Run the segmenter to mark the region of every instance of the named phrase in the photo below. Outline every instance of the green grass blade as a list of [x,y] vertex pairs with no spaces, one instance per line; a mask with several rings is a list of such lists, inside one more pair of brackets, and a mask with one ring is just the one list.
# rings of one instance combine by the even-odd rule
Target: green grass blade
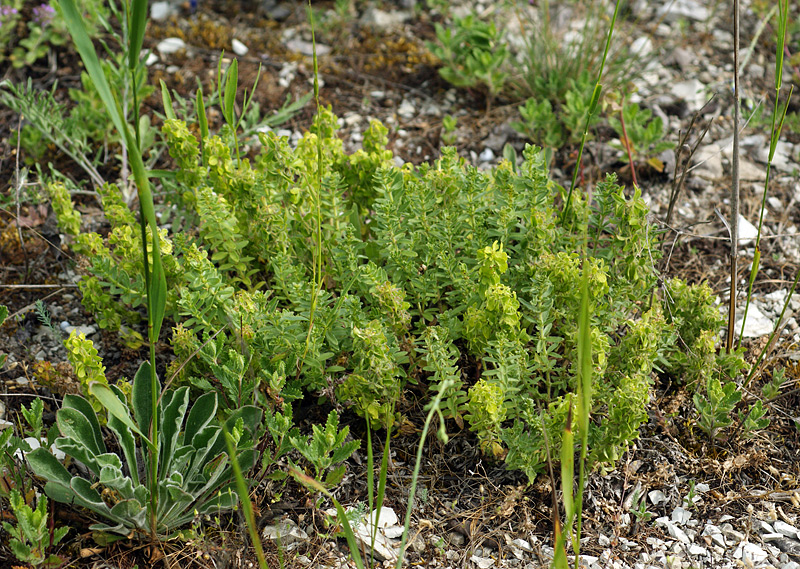
[[223,113],[227,123],[231,128],[235,128],[235,118],[234,114],[235,106],[235,100],[238,84],[238,59],[233,59],[226,73],[225,78],[224,104]]
[[135,70],[139,63],[140,52],[142,48],[148,13],[148,0],[131,0],[130,40],[130,44],[128,47],[128,66],[130,70]]
[[309,488],[322,493],[333,502],[337,512],[337,516],[342,526],[353,559],[358,569],[365,569],[364,563],[359,551],[358,545],[344,509],[341,505],[325,487],[318,481],[293,467],[290,467],[291,474],[302,484]]
[[83,19],[77,8],[75,0],[59,0],[66,25],[88,74],[95,86],[100,97],[104,104],[117,131],[121,133],[125,130],[123,126],[124,122],[122,115],[117,110],[117,104],[106,79],[95,49],[83,23]]
[[164,108],[164,112],[167,119],[174,120],[177,118],[174,112],[172,99],[167,86],[163,80],[160,80],[160,84],[162,97],[162,101]]
[[235,445],[232,438],[227,429],[223,428],[226,445],[236,484],[236,490],[240,501],[247,526],[249,535],[254,548],[260,569],[268,569],[261,542],[256,526],[252,504],[250,500],[248,488],[236,456],[236,452]]
[[607,36],[606,44],[592,97],[586,119],[583,133],[581,141],[570,187],[561,216],[562,224],[571,206],[571,198],[577,182],[577,178],[587,137],[591,119],[596,109],[602,90],[602,85],[601,83],[607,57],[609,52],[611,40],[618,15],[620,10],[621,0],[617,0]]

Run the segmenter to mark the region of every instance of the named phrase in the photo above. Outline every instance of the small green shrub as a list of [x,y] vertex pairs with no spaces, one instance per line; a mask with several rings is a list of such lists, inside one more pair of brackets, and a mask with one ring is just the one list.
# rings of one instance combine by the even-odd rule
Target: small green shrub
[[[177,323],[171,337],[177,360],[169,366],[179,384],[220,391],[225,408],[258,402],[291,418],[291,402],[307,393],[322,393],[354,409],[374,425],[389,428],[396,423],[406,380],[421,381],[433,394],[449,384],[440,404],[443,415],[476,431],[485,451],[534,477],[546,462],[545,432],[557,449],[568,413],[566,395],[575,389],[581,272],[588,271],[594,382],[588,458],[592,464],[612,464],[636,434],[645,414],[654,362],[679,381],[695,384],[715,370],[730,377],[742,357],[716,354],[715,337],[721,321],[708,287],[690,287],[675,281],[663,307],[655,291],[658,233],[648,224],[646,207],[637,189],[628,195],[612,176],[599,183],[589,204],[576,194],[569,210],[560,215],[555,206],[567,192],[548,179],[543,153],[529,146],[516,169],[506,161],[489,173],[469,167],[449,148],[434,165],[396,167],[391,164],[384,126],[374,122],[362,152],[348,156],[336,134],[337,118],[325,108],[295,147],[272,133],[261,134],[261,153],[251,161],[233,159],[231,147],[214,135],[199,142],[181,120],[167,119],[162,130],[175,163],[182,204],[191,207],[199,225],[176,234],[161,233],[161,247],[169,288],[167,316]],[[92,277],[83,280],[84,304],[100,313],[104,324],[136,328],[142,303],[140,236],[113,186],[103,189],[104,206],[113,228],[108,238],[79,236],[75,247],[92,255]],[[588,260],[580,261],[584,227],[588,236]],[[322,251],[321,278],[314,260],[317,247]],[[284,445],[291,422],[280,428]],[[315,281],[324,284],[315,297]]]
[[489,101],[501,92],[508,77],[505,65],[509,51],[494,23],[483,21],[470,14],[464,18],[455,18],[451,25],[446,27],[441,24],[436,23],[436,34],[438,43],[428,43],[428,49],[445,64],[438,72],[445,80],[457,87],[480,88],[486,90]]
[[[609,123],[619,137],[620,142],[614,142],[610,144],[615,148],[622,151],[622,160],[627,163],[629,159],[625,142],[627,134],[627,141],[630,146],[631,156],[635,162],[647,162],[655,171],[663,172],[664,165],[657,157],[662,151],[674,148],[675,143],[665,140],[664,126],[661,117],[652,118],[652,112],[648,109],[641,109],[638,104],[628,103],[622,109],[622,120],[613,115],[609,116]],[[624,121],[624,132],[621,120]]]
[[3,522],[2,527],[11,537],[9,544],[14,556],[21,562],[36,566],[42,565],[52,567],[61,565],[64,560],[55,555],[48,555],[47,550],[61,542],[70,530],[69,526],[55,528],[51,536],[47,506],[47,498],[43,496],[38,498],[37,506],[34,510],[27,504],[18,490],[12,490],[9,495],[10,507],[17,521],[15,526],[7,522]]

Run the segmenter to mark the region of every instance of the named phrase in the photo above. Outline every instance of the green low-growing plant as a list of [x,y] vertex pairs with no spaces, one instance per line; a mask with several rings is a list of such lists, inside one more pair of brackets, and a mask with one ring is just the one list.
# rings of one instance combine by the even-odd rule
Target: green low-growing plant
[[645,108],[641,108],[635,103],[628,103],[623,106],[619,118],[613,115],[609,116],[609,124],[617,134],[620,142],[614,141],[610,145],[622,152],[622,160],[628,163],[630,158],[635,162],[645,162],[655,171],[663,172],[664,165],[657,157],[662,151],[674,148],[675,143],[665,140],[664,126],[661,117],[652,117],[652,110]]
[[[456,385],[441,402],[448,416],[475,429],[487,451],[534,477],[546,460],[539,409],[544,409],[545,427],[557,449],[568,411],[564,395],[573,389],[580,257],[575,254],[579,231],[588,218],[592,353],[596,373],[589,456],[590,463],[611,463],[636,435],[644,414],[653,362],[683,382],[698,381],[707,362],[718,365],[713,336],[699,334],[720,322],[711,297],[684,286],[686,295],[670,290],[677,303],[650,301],[657,279],[652,263],[659,258],[656,233],[646,220],[647,211],[638,191],[629,196],[611,177],[598,185],[591,204],[575,194],[570,210],[560,216],[554,205],[566,192],[548,179],[542,153],[529,147],[515,171],[508,162],[491,172],[477,172],[447,149],[436,165],[398,169],[390,164],[379,124],[361,153],[348,157],[336,132],[336,117],[324,108],[295,149],[272,133],[261,134],[261,154],[252,161],[235,161],[230,147],[211,134],[200,143],[181,120],[165,121],[166,143],[179,168],[176,178],[200,223],[199,231],[161,235],[164,269],[170,282],[166,315],[178,322],[171,339],[178,360],[169,368],[179,382],[205,389],[219,381],[228,406],[282,396],[288,403],[305,393],[330,389],[326,376],[340,377],[335,397],[386,428],[397,422],[394,409],[407,377],[457,378],[464,366],[479,366],[479,377]],[[92,254],[92,274],[82,286],[85,305],[102,314],[101,322],[138,327],[137,306],[142,306],[140,236],[114,191],[106,189],[103,201],[113,229],[107,241],[90,234],[77,237],[76,248]],[[314,325],[309,332],[316,267],[316,247],[322,249],[322,283],[314,307]],[[281,365],[285,371],[280,394],[267,395],[263,387]],[[682,356],[685,346],[695,346],[702,335],[700,356]],[[313,189],[318,171],[323,173],[319,202]],[[435,342],[425,339],[431,326],[441,327]],[[424,359],[417,359],[415,345],[424,346]],[[439,379],[431,379],[430,389],[439,390]],[[321,224],[312,223],[318,207]]]
[[144,362],[134,378],[130,404],[120,389],[93,384],[92,391],[101,396],[104,407],[110,410],[107,423],[121,452],[111,452],[106,445],[96,412],[85,398],[73,395],[66,395],[55,419],[61,436],[55,440],[55,447],[82,463],[90,473],[90,478],[72,474],[46,449],[38,449],[26,455],[28,462],[35,473],[46,480],[45,493],[54,500],[87,508],[102,518],[92,529],[126,536],[150,534],[151,526],[149,511],[152,491],[158,493],[155,527],[159,535],[166,536],[198,515],[232,509],[238,500],[233,487],[233,474],[225,452],[223,425],[234,437],[238,462],[245,471],[255,464],[254,438],[261,421],[261,410],[252,406],[242,406],[221,423],[217,418],[218,404],[216,393],[206,393],[190,404],[188,387],[154,394],[157,401],[158,439],[152,445],[158,451],[156,484],[149,483],[141,473],[149,473],[152,466],[151,445],[144,434],[150,430],[151,419],[150,364]]
[[82,392],[87,398],[94,410],[99,413],[103,408],[101,402],[90,393],[90,387],[93,383],[108,386],[108,382],[105,375],[105,368],[92,341],[87,339],[83,333],[74,330],[64,342],[67,349],[68,359],[80,383]]
[[568,144],[574,144],[580,141],[585,128],[590,128],[599,122],[599,116],[589,114],[594,79],[587,71],[576,77],[567,79],[568,88],[563,92],[563,100],[530,97],[518,108],[522,120],[512,122],[512,127],[532,142],[548,150],[550,154]]
[[720,435],[722,430],[730,426],[733,420],[733,411],[743,396],[734,382],[727,382],[723,385],[718,378],[714,377],[709,380],[706,386],[706,396],[699,392],[695,394],[693,398],[694,404],[699,414],[698,426],[713,440],[717,439]]
[[290,435],[290,443],[314,467],[314,479],[322,481],[326,488],[331,489],[340,483],[346,471],[344,463],[360,445],[359,441],[352,440],[348,441],[349,428],[345,427],[340,430],[338,415],[335,411],[331,411],[324,426],[312,425],[313,433],[310,438],[302,436],[296,433]]
[[10,508],[16,519],[16,526],[4,521],[3,528],[11,537],[9,545],[16,558],[21,562],[36,566],[54,567],[63,563],[63,559],[55,555],[48,555],[48,550],[60,543],[70,530],[68,526],[55,528],[51,533],[47,508],[47,498],[41,495],[37,501],[37,506],[34,510],[26,503],[19,491],[13,489],[9,495]]
[[439,71],[441,76],[456,87],[480,88],[486,91],[488,104],[503,88],[508,76],[505,66],[509,51],[494,23],[482,21],[473,15],[469,15],[464,18],[457,18],[448,26],[437,23],[436,28],[437,43],[429,42],[428,48],[444,65]]
[[451,146],[455,144],[456,140],[456,136],[457,118],[447,113],[442,120],[442,130],[440,136],[440,140],[442,144]]

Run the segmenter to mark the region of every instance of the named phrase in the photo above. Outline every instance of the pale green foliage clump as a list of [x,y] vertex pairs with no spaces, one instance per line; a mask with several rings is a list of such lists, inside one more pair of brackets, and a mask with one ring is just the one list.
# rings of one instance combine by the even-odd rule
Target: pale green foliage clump
[[[560,216],[555,206],[567,193],[548,178],[543,152],[529,146],[517,167],[506,161],[489,173],[470,167],[450,148],[432,165],[393,167],[383,125],[372,123],[360,152],[347,156],[337,135],[337,118],[325,108],[295,147],[272,133],[260,134],[261,152],[250,160],[235,160],[224,140],[211,135],[200,143],[181,120],[166,120],[164,130],[167,145],[177,165],[179,205],[197,220],[197,229],[162,236],[163,262],[170,286],[166,314],[177,322],[171,340],[177,359],[169,367],[179,383],[220,391],[229,408],[256,402],[276,411],[271,431],[283,449],[291,428],[291,402],[307,393],[322,394],[352,408],[376,427],[391,427],[399,422],[406,381],[419,381],[432,394],[443,392],[442,415],[475,431],[485,451],[534,477],[546,462],[545,435],[558,448],[568,412],[567,395],[575,391],[577,370],[577,331],[582,273],[588,271],[592,360],[594,375],[589,461],[611,465],[634,438],[644,419],[655,361],[662,372],[688,382],[704,377],[703,365],[726,363],[714,355],[714,338],[703,332],[719,320],[702,289],[688,287],[663,309],[656,293],[658,241],[638,189],[629,194],[611,176],[597,184],[590,203],[574,194],[570,210]],[[95,280],[84,285],[85,301],[111,322],[115,311],[119,320],[133,323],[143,297],[134,269],[142,262],[134,253],[139,237],[121,214],[112,214],[112,233],[106,242],[96,236],[78,238],[78,247],[93,254]],[[588,258],[581,259],[584,230],[588,238]],[[681,355],[684,343],[696,347],[691,356]],[[109,191],[107,209],[117,202]]]
[[103,408],[101,403],[94,397],[90,395],[89,387],[92,382],[97,382],[105,385],[109,385],[105,375],[105,368],[92,341],[87,339],[84,333],[74,330],[64,343],[66,347],[69,361],[80,383],[82,392],[89,400],[94,410],[99,413]]
[[53,566],[61,564],[63,560],[55,555],[47,555],[47,549],[56,546],[69,533],[70,527],[63,527],[55,528],[51,536],[48,522],[47,497],[39,496],[35,510],[26,504],[19,491],[15,490],[10,491],[9,500],[11,509],[17,521],[16,526],[4,521],[3,528],[11,537],[9,545],[16,558],[21,562],[36,566],[45,564]]
[[59,228],[67,235],[76,236],[80,233],[81,216],[79,212],[75,210],[68,190],[63,182],[58,181],[55,181],[45,184],[45,188],[51,200],[51,204],[56,215]]
[[464,18],[457,18],[447,27],[437,23],[436,28],[437,43],[429,43],[428,47],[434,55],[442,61],[443,65],[439,72],[444,79],[458,87],[479,87],[486,90],[490,97],[496,96],[502,89],[509,76],[504,65],[510,53],[494,23],[483,21],[470,14]]

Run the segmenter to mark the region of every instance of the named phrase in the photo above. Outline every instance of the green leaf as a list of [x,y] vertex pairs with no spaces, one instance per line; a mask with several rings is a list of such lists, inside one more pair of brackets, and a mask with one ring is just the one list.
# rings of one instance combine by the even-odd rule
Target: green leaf
[[[131,478],[134,485],[139,485],[138,464],[135,441],[131,430],[121,421],[113,415],[109,417],[107,425],[116,435],[126,461]],[[124,401],[124,396],[117,386],[110,386],[119,400]]]
[[189,388],[184,386],[175,391],[171,392],[171,396],[168,401],[162,401],[163,412],[163,416],[159,432],[160,459],[161,471],[165,473],[169,473],[175,447],[178,442],[181,427],[185,417],[189,402]]
[[176,120],[176,116],[173,107],[172,99],[168,88],[166,84],[163,80],[160,80],[161,91],[162,95],[162,101],[164,108],[165,116],[169,119]]
[[235,123],[234,119],[235,103],[235,98],[238,86],[238,59],[233,59],[226,73],[226,80],[224,96],[224,101],[223,114],[229,126],[233,127]]
[[56,482],[63,485],[68,486],[72,477],[59,460],[54,457],[52,453],[43,448],[38,448],[26,455],[26,460],[36,475],[45,478],[46,480]]
[[151,426],[152,414],[153,410],[152,399],[151,364],[147,361],[143,361],[136,373],[133,381],[131,402],[133,410],[134,419],[139,426],[149,432]]
[[148,15],[148,4],[147,0],[131,0],[130,8],[131,12],[129,46],[127,46],[128,56],[128,66],[131,71],[135,70],[139,64],[140,52],[142,48],[145,31]]
[[88,401],[84,398],[80,396],[72,394],[66,394],[63,400],[62,409],[69,408],[77,410],[84,416],[91,426],[92,432],[94,436],[94,444],[92,448],[96,449],[96,454],[100,454],[106,452],[106,450],[101,429],[96,412]]
[[110,414],[117,418],[127,427],[132,431],[138,434],[152,448],[153,444],[144,433],[141,432],[131,419],[127,406],[119,400],[109,387],[98,382],[92,381],[89,385],[89,392],[97,398]]
[[[86,70],[107,110],[114,126],[120,132],[124,132],[123,123],[122,115],[117,113],[117,104],[112,94],[91,39],[86,30],[82,16],[76,5],[75,0],[58,0],[63,14],[65,22],[78,52],[83,60]],[[135,145],[129,148],[135,149]]]
[[196,434],[205,429],[210,423],[216,413],[218,402],[216,393],[210,392],[204,394],[197,399],[189,412],[186,422],[184,431],[182,432],[180,442],[187,445],[191,444]]
[[200,129],[201,143],[209,136],[208,124],[203,95],[202,85],[200,84],[197,89],[196,96],[195,106],[199,128]]

